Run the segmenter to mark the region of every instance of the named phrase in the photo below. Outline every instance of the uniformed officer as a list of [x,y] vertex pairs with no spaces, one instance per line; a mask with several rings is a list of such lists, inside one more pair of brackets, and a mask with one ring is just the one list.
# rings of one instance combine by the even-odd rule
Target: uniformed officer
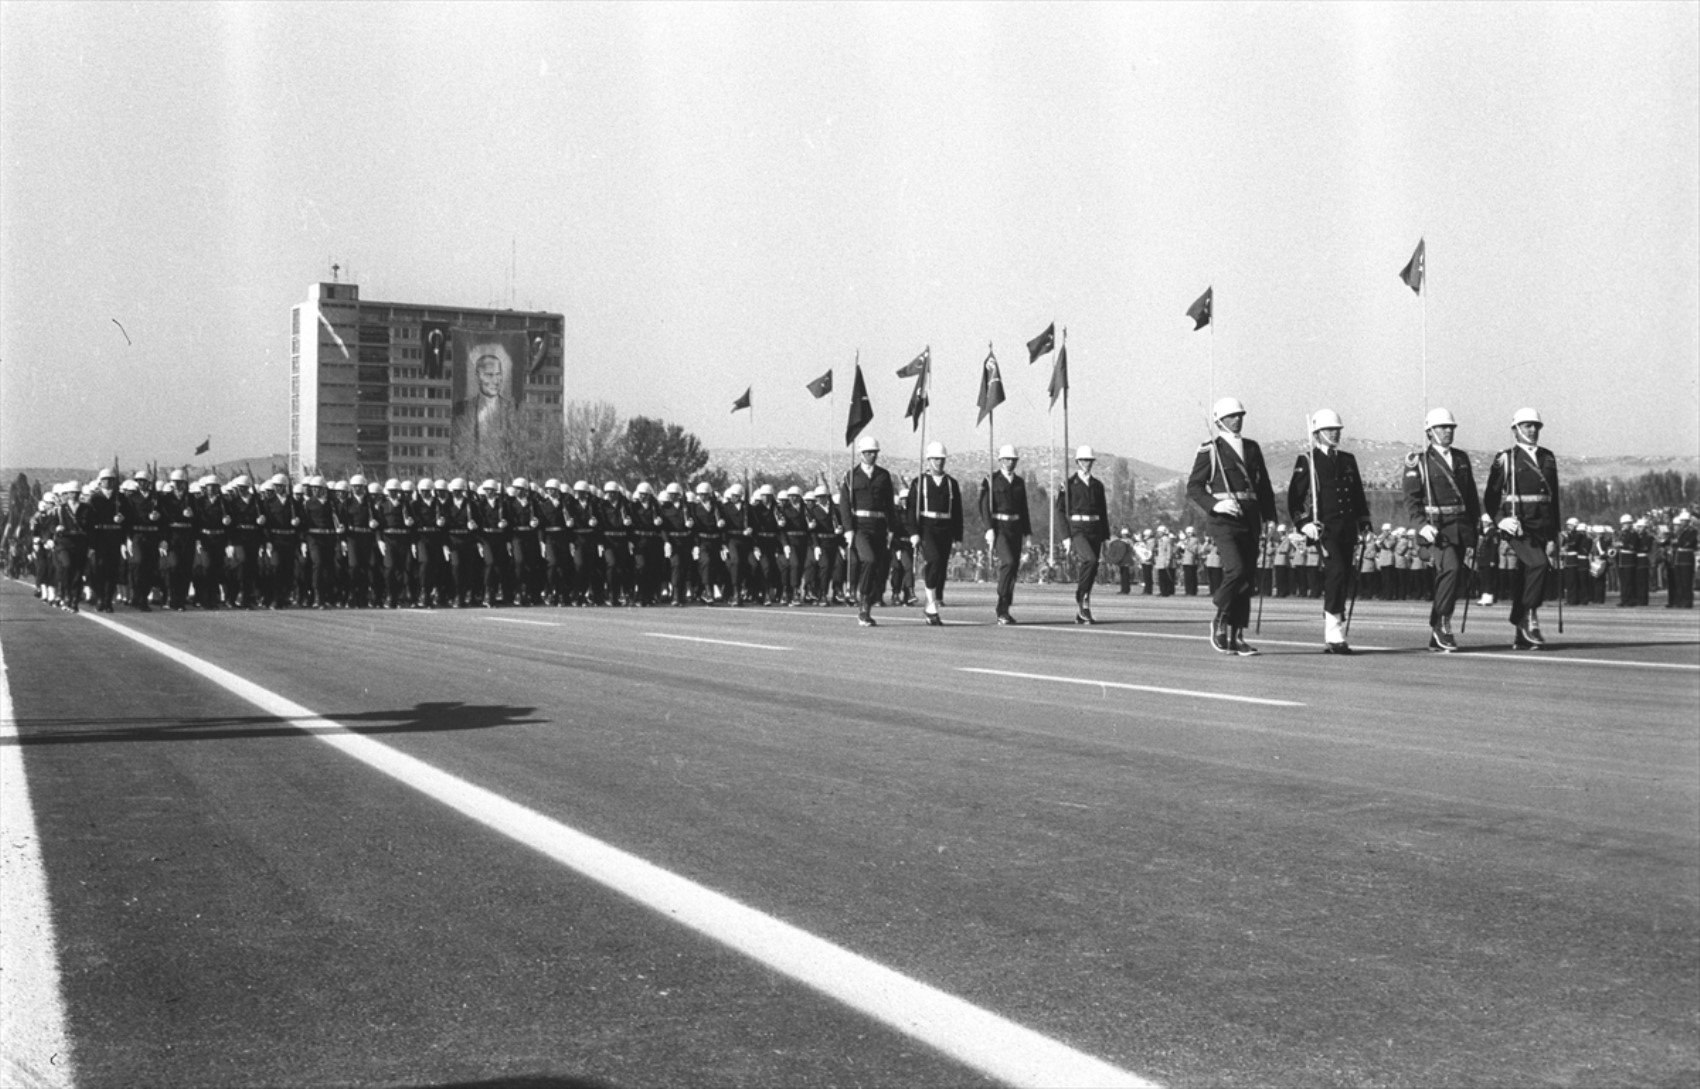
[[447,502],[446,483],[422,476],[416,484],[413,497],[413,515],[417,532],[418,594],[414,602],[415,608],[432,608],[443,604],[444,573],[448,541],[447,520],[442,511]]
[[507,496],[506,510],[513,531],[510,546],[514,586],[513,598],[521,607],[530,607],[540,602],[544,578],[541,532],[543,521],[529,481],[524,477],[515,477],[511,485],[511,495]]
[[1448,653],[1459,649],[1450,624],[1458,596],[1463,592],[1466,552],[1476,544],[1481,508],[1469,456],[1452,445],[1458,423],[1446,408],[1434,408],[1424,420],[1428,445],[1420,452],[1408,456],[1404,476],[1404,493],[1407,516],[1428,548],[1435,577],[1433,603],[1431,607],[1429,650]]
[[1693,609],[1693,591],[1697,545],[1700,545],[1700,532],[1696,528],[1691,512],[1685,509],[1678,512],[1673,523],[1673,537],[1671,549],[1671,577],[1666,608]]
[[890,527],[896,518],[896,490],[889,472],[877,464],[881,446],[876,437],[864,436],[857,443],[859,464],[845,475],[839,504],[848,560],[848,584],[853,585],[858,612],[858,624],[863,627],[876,626],[870,610],[879,596],[878,581],[888,559]]
[[989,528],[986,533],[987,551],[995,564],[997,594],[995,608],[996,623],[1013,626],[1016,622],[1010,612],[1024,544],[1032,532],[1029,507],[1024,478],[1017,473],[1018,455],[1014,445],[1005,444],[998,452],[999,468],[981,485],[979,501],[980,513]]
[[1549,551],[1554,548],[1562,521],[1556,458],[1552,451],[1538,444],[1543,424],[1538,410],[1527,406],[1514,413],[1512,427],[1516,442],[1496,456],[1489,471],[1483,499],[1483,511],[1498,519],[1497,526],[1505,536],[1518,562],[1505,593],[1511,600],[1511,622],[1515,630],[1514,649],[1544,649],[1547,644],[1541,632],[1537,614],[1545,595],[1545,581],[1549,568]]
[[769,483],[758,486],[748,509],[748,514],[754,550],[751,559],[754,588],[753,599],[767,605],[778,604],[783,598],[783,577],[780,569],[781,531],[778,512],[775,508],[775,491]]
[[686,604],[689,588],[695,576],[692,557],[694,545],[695,521],[693,511],[684,503],[682,486],[676,482],[670,482],[663,490],[660,507],[660,514],[662,521],[663,553],[667,562],[671,606],[682,607]]
[[835,571],[840,563],[842,526],[839,522],[837,505],[828,501],[827,491],[823,486],[811,490],[804,508],[805,518],[809,533],[810,547],[806,560],[804,577],[815,604],[822,608],[842,603],[835,591],[833,580]]
[[912,488],[908,508],[913,520],[910,543],[920,562],[925,601],[924,613],[928,626],[942,626],[939,608],[952,548],[961,543],[963,532],[962,500],[958,481],[945,471],[947,452],[943,444],[935,441],[928,444],[924,458],[925,469]]
[[568,509],[563,499],[561,480],[549,477],[544,484],[542,498],[535,504],[539,521],[544,572],[545,602],[555,606],[564,606],[571,598],[572,567],[569,529],[567,524]]
[[448,538],[449,576],[449,595],[452,606],[456,608],[468,607],[477,601],[479,581],[478,574],[480,542],[481,517],[476,503],[469,493],[468,484],[464,478],[456,477],[449,481],[447,488],[449,499],[441,509]]
[[645,480],[636,485],[630,505],[632,549],[636,590],[636,603],[641,607],[652,606],[657,603],[665,571],[665,562],[663,537],[664,521],[652,485]]
[[1220,587],[1212,596],[1217,610],[1211,626],[1212,647],[1222,653],[1252,655],[1258,652],[1243,641],[1243,631],[1250,621],[1250,604],[1256,576],[1254,565],[1263,523],[1275,520],[1275,504],[1272,486],[1259,444],[1241,435],[1246,408],[1237,398],[1223,397],[1212,408],[1217,435],[1199,447],[1188,482],[1187,497],[1207,515],[1206,529],[1216,544],[1223,572]]
[[52,536],[55,557],[56,599],[59,606],[74,613],[80,611],[89,547],[95,528],[95,512],[89,504],[84,502],[80,483],[74,479],[59,486],[61,501],[53,521]]
[[699,598],[703,603],[708,604],[722,598],[726,591],[727,577],[725,566],[721,555],[725,540],[724,525],[720,515],[720,505],[710,484],[705,481],[697,483],[694,490],[695,499],[689,512],[694,524],[697,568],[700,582]]
[[109,467],[98,472],[95,489],[89,496],[88,507],[91,527],[89,555],[90,559],[89,580],[91,584],[96,612],[113,612],[113,600],[119,579],[123,548],[126,537],[127,506],[118,493],[116,471]]
[[604,483],[599,508],[606,598],[610,605],[636,604],[631,532],[633,523],[629,502],[617,481],[609,480]]
[[717,526],[723,535],[728,586],[726,596],[731,607],[741,607],[749,587],[750,563],[755,532],[744,499],[744,486],[735,482],[726,489],[719,507]]
[[125,514],[131,549],[130,572],[130,605],[138,611],[151,611],[149,600],[153,588],[160,583],[160,553],[163,531],[166,523],[152,477],[145,471],[137,471],[132,478],[136,488],[125,496],[126,508]]
[[1345,632],[1345,605],[1356,564],[1355,545],[1362,529],[1369,527],[1369,509],[1355,456],[1338,448],[1344,423],[1335,411],[1323,407],[1312,414],[1310,421],[1311,446],[1297,457],[1288,488],[1288,513],[1307,539],[1317,544],[1322,575],[1325,639],[1323,652],[1338,655],[1352,654]]
[[803,505],[803,496],[800,487],[792,484],[782,495],[778,514],[782,539],[783,560],[784,600],[789,608],[803,605],[807,593],[804,578],[806,562],[811,549],[810,527]]
[[479,553],[483,571],[483,595],[480,604],[487,609],[504,604],[504,591],[510,581],[510,550],[513,528],[509,518],[507,499],[494,479],[486,479],[479,485],[474,507],[477,513]]
[[265,490],[258,496],[259,516],[271,555],[271,574],[268,584],[262,588],[262,598],[265,604],[274,609],[286,609],[291,604],[296,576],[297,561],[301,548],[301,507],[291,493],[288,478],[279,472],[269,479]]
[[1062,543],[1065,550],[1071,552],[1080,566],[1075,592],[1076,607],[1075,624],[1095,625],[1090,606],[1091,592],[1098,576],[1100,555],[1103,547],[1110,539],[1111,532],[1104,486],[1092,473],[1096,458],[1091,445],[1081,445],[1075,455],[1076,469],[1056,498],[1056,512],[1061,522],[1068,527],[1068,535]]

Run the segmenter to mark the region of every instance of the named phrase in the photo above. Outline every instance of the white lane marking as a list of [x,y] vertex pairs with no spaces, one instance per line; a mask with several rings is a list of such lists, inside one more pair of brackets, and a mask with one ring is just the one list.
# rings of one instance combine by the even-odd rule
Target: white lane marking
[[632,900],[831,997],[990,1076],[1018,1086],[1105,1086],[1151,1089],[1157,1084],[884,966],[681,877],[503,797],[343,727],[211,663],[101,616],[82,615],[157,652],[275,717],[284,719],[344,753]]
[[1245,703],[1267,706],[1292,707],[1304,707],[1303,703],[1274,699],[1239,696],[1219,693],[1079,678],[960,666],[958,671],[1020,679],[1043,681],[1108,689],[1147,692],[1159,694]]
[[642,634],[646,637],[703,643],[746,648],[779,651],[787,651],[792,648],[780,646],[746,642],[663,633],[647,632]]
[[[1495,664],[1502,662],[1549,662],[1561,664],[1581,664],[1611,666],[1629,668],[1666,669],[1700,671],[1700,665],[1681,663],[1664,663],[1606,659],[1571,657],[1562,654],[1562,645],[1556,645],[1550,651],[1536,652],[1515,652],[1506,651],[1492,654],[1491,659]],[[1481,653],[1485,648],[1464,647],[1462,652],[1451,657],[1490,657]]]
[[488,622],[496,622],[536,626],[558,627],[562,625],[557,622],[539,621],[516,618],[498,617],[483,617],[482,619]]
[[0,653],[0,921],[0,1084],[67,1089],[74,1084],[72,1053],[67,1034],[58,960],[45,874],[3,657]]

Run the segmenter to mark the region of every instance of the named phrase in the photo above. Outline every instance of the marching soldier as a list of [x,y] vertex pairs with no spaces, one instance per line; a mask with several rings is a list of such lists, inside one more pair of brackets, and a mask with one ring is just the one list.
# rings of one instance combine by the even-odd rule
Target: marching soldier
[[139,612],[151,611],[149,599],[153,588],[160,583],[160,554],[162,534],[165,522],[158,497],[154,492],[154,481],[146,471],[137,471],[132,478],[136,488],[125,497],[125,514],[131,549],[130,574],[130,605]]
[[1420,527],[1418,533],[1430,550],[1435,579],[1428,649],[1446,654],[1459,649],[1450,623],[1458,597],[1463,590],[1467,551],[1475,545],[1481,509],[1469,456],[1452,445],[1457,425],[1452,413],[1442,407],[1431,410],[1424,421],[1428,446],[1408,458],[1403,483],[1408,520]]
[[834,572],[839,563],[842,529],[837,520],[837,505],[828,502],[825,487],[817,487],[810,492],[804,511],[809,534],[810,548],[806,559],[804,577],[816,606],[827,607],[838,602],[833,583]]
[[1587,591],[1589,572],[1591,541],[1578,519],[1572,516],[1566,520],[1566,527],[1561,539],[1560,547],[1563,555],[1562,572],[1563,591],[1566,604],[1575,607],[1587,604],[1591,596]]
[[732,483],[726,490],[719,508],[717,526],[724,536],[726,569],[728,582],[727,601],[733,608],[742,607],[748,589],[751,553],[753,549],[754,530],[748,509],[744,502],[744,487],[738,483]]
[[442,508],[442,516],[448,538],[450,601],[454,608],[464,608],[476,603],[479,581],[478,574],[481,520],[477,504],[469,494],[467,480],[457,477],[450,480],[447,489],[449,498]]
[[611,605],[635,604],[632,573],[633,565],[631,530],[633,522],[630,505],[617,482],[609,480],[604,483],[600,504],[600,512],[607,602]]
[[859,464],[845,475],[839,503],[849,567],[848,584],[854,584],[859,627],[876,626],[870,610],[878,597],[878,579],[889,557],[889,533],[897,515],[894,483],[889,472],[877,464],[881,446],[876,438],[864,435],[857,444]]
[[79,613],[90,541],[95,529],[95,512],[89,504],[83,502],[79,481],[72,480],[60,486],[61,503],[52,521],[52,531],[58,606]]
[[536,505],[541,534],[545,599],[549,605],[560,606],[567,604],[572,595],[571,554],[568,520],[569,513],[561,493],[561,481],[555,477],[545,481],[542,498]]
[[767,483],[758,487],[748,510],[755,552],[752,557],[752,572],[756,577],[754,598],[766,605],[778,604],[782,599],[782,577],[779,564],[781,541],[779,516],[774,504],[774,488]]
[[1055,511],[1069,532],[1062,542],[1064,550],[1074,553],[1080,568],[1075,593],[1076,607],[1075,623],[1083,625],[1097,624],[1090,611],[1090,596],[1098,575],[1100,552],[1112,535],[1103,483],[1092,476],[1095,455],[1090,445],[1081,445],[1075,454],[1076,472],[1071,475],[1057,497]]
[[389,478],[384,485],[384,494],[373,506],[375,517],[380,524],[376,544],[382,559],[382,583],[374,598],[374,606],[395,609],[401,606],[407,594],[407,562],[410,557],[414,523],[412,505],[403,495],[399,478]]
[[925,450],[925,470],[912,489],[908,512],[914,517],[910,543],[921,562],[923,587],[926,599],[924,613],[928,626],[942,626],[939,607],[952,548],[961,543],[963,532],[963,513],[959,483],[945,471],[946,449],[941,442],[931,442]]
[[995,565],[997,593],[995,609],[996,623],[1006,626],[1017,623],[1010,612],[1025,539],[1033,533],[1024,478],[1015,472],[1019,457],[1014,446],[1006,444],[998,452],[999,469],[982,485],[979,499],[981,516],[989,527],[986,534],[987,551]]
[[700,582],[700,599],[705,605],[723,597],[728,580],[721,554],[725,539],[724,524],[712,486],[705,481],[697,484],[694,490],[696,498],[689,513],[695,527],[697,569]]
[[506,507],[513,532],[510,547],[514,584],[513,599],[523,607],[531,607],[539,602],[544,578],[541,534],[542,518],[528,480],[522,476],[513,480]]
[[651,484],[644,480],[636,486],[630,510],[632,522],[632,545],[637,602],[640,607],[652,606],[657,603],[664,573],[664,548],[663,539],[664,521]]
[[290,606],[296,577],[297,560],[301,547],[301,509],[291,493],[288,478],[282,474],[275,474],[268,482],[268,489],[258,497],[264,529],[272,554],[270,586],[263,590],[264,602],[274,609],[284,609]]
[[447,504],[446,482],[434,481],[427,477],[421,477],[415,487],[413,499],[413,516],[417,532],[419,594],[414,604],[416,608],[433,608],[442,604],[443,576],[448,538],[447,521],[442,509]]
[[259,561],[265,538],[262,509],[251,480],[245,473],[233,479],[225,497],[226,509],[230,517],[229,542],[231,554],[231,580],[233,589],[229,602],[235,607],[249,609],[257,607],[259,594]]
[[308,564],[311,572],[313,607],[320,610],[328,609],[335,603],[336,561],[339,533],[336,505],[329,496],[323,475],[314,475],[307,478],[304,496],[300,506],[301,523],[305,531]]
[[486,479],[479,486],[474,506],[477,515],[479,551],[483,572],[482,607],[491,608],[504,604],[504,592],[509,580],[509,561],[512,530],[506,498],[493,479]]
[[811,547],[810,527],[803,505],[801,489],[793,484],[784,493],[779,512],[780,526],[783,541],[785,596],[786,606],[795,607],[804,604],[807,591],[805,580],[806,563]]
[[1316,411],[1310,419],[1311,447],[1296,460],[1288,490],[1288,512],[1303,534],[1317,545],[1323,582],[1324,653],[1347,656],[1353,653],[1346,638],[1345,619],[1346,598],[1356,564],[1355,545],[1363,529],[1369,526],[1369,509],[1355,456],[1338,448],[1344,423],[1335,411],[1326,408]]
[[900,483],[896,496],[895,520],[890,524],[889,559],[889,584],[884,577],[876,578],[876,586],[888,584],[891,591],[893,604],[915,605],[914,586],[915,546],[912,539],[916,536],[915,520],[910,508],[911,488]]
[[126,538],[127,502],[123,501],[117,491],[117,472],[106,467],[97,474],[97,487],[89,497],[88,507],[91,527],[90,573],[96,612],[113,612],[113,600],[119,579],[123,548]]
[[1537,614],[1545,595],[1545,581],[1549,568],[1549,550],[1554,547],[1561,522],[1556,456],[1538,443],[1543,422],[1535,408],[1519,408],[1513,418],[1514,445],[1500,452],[1490,468],[1483,500],[1483,510],[1495,518],[1518,562],[1505,593],[1511,600],[1511,622],[1515,630],[1513,649],[1544,649],[1547,645],[1539,627]]
[[581,479],[574,484],[572,496],[567,499],[568,514],[567,523],[572,535],[572,559],[575,579],[574,600],[576,605],[603,604],[601,547],[602,531],[601,507],[587,481]]
[[200,479],[201,494],[194,507],[200,547],[200,566],[195,588],[198,607],[204,609],[220,608],[229,527],[232,520],[225,508],[225,502],[215,477],[208,475]]
[[683,490],[677,482],[671,482],[663,490],[660,508],[664,556],[668,563],[670,598],[673,607],[684,607],[694,577],[692,557],[695,528],[695,520],[692,512],[683,501]]
[[1261,450],[1256,442],[1241,436],[1246,409],[1237,398],[1224,397],[1212,408],[1217,434],[1199,448],[1188,482],[1188,498],[1207,515],[1207,531],[1216,543],[1222,567],[1222,583],[1212,598],[1217,610],[1211,626],[1211,644],[1217,652],[1251,656],[1258,652],[1243,641],[1243,632],[1250,620],[1250,603],[1256,577],[1254,567],[1262,523],[1275,520],[1275,497]]
[[1671,577],[1666,608],[1693,609],[1693,590],[1697,544],[1700,545],[1700,535],[1695,526],[1693,516],[1686,508],[1675,515],[1671,555]]

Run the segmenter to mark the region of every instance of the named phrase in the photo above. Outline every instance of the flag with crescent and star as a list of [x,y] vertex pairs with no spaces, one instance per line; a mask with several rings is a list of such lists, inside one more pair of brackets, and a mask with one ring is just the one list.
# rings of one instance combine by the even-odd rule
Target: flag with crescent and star
[[1186,311],[1187,316],[1195,320],[1195,331],[1199,330],[1211,323],[1213,304],[1213,287],[1209,287]]
[[1417,294],[1421,296],[1425,277],[1426,267],[1425,239],[1419,239],[1417,246],[1406,266],[1400,272],[1400,278]]
[[999,405],[1005,400],[1005,396],[999,365],[991,346],[988,344],[988,354],[983,364],[977,402],[979,410],[976,426],[981,422]]

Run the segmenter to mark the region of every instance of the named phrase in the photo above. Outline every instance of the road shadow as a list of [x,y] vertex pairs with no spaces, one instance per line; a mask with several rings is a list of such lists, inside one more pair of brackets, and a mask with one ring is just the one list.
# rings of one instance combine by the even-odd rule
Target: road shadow
[[[23,716],[16,719],[17,736],[0,739],[0,743],[20,746],[138,742],[171,742],[277,738],[324,732],[326,727],[309,722],[300,724],[277,715],[190,717]],[[318,717],[348,728],[351,732],[373,735],[481,730],[506,726],[543,723],[549,720],[533,717],[535,707],[466,704],[457,702],[424,702],[404,710],[325,714]]]
[[410,1085],[403,1089],[617,1089],[616,1083],[593,1079],[547,1075],[534,1075],[496,1078],[488,1080],[464,1081]]

